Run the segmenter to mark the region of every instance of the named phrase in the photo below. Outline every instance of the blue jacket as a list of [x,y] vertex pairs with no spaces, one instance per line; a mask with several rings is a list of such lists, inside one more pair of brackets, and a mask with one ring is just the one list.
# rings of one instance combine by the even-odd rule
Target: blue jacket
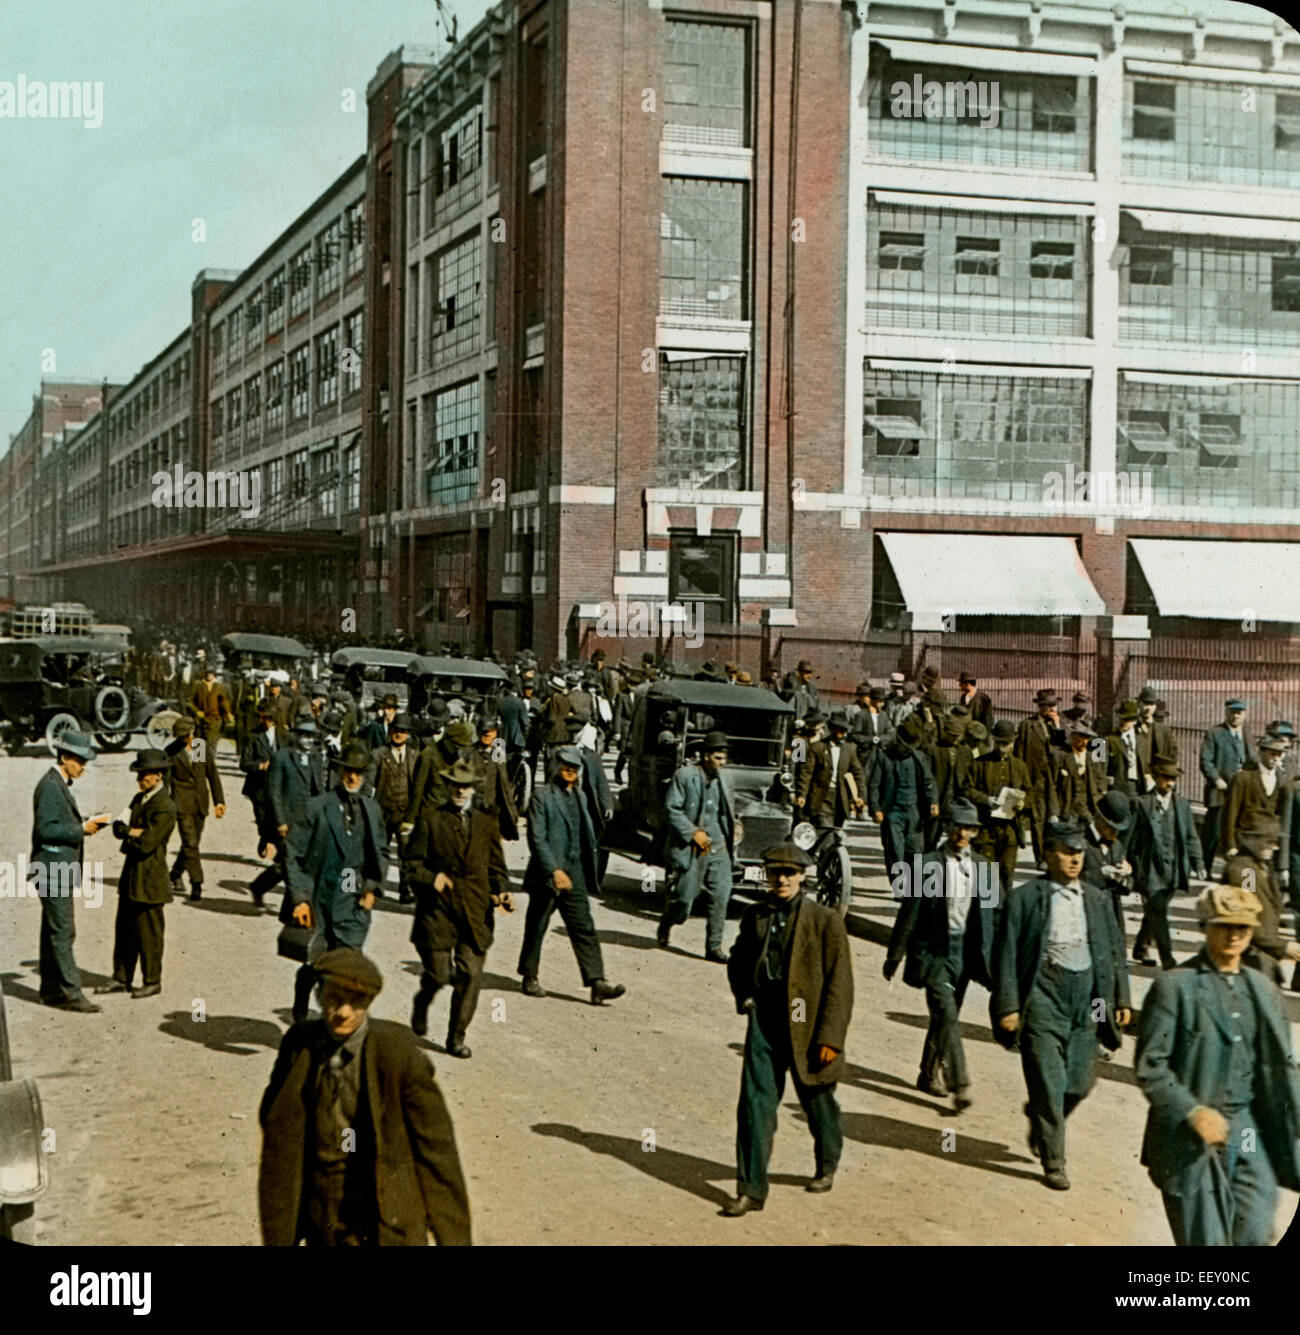
[[33,796],[33,817],[31,865],[79,864],[83,861],[84,841],[84,822],[68,784],[56,769],[50,768],[37,782]]
[[291,829],[303,823],[307,817],[309,800],[327,791],[323,759],[319,754],[302,752],[294,748],[287,747],[277,753],[267,773],[267,790],[275,825],[288,825]]
[[[1203,870],[1202,848],[1196,834],[1190,805],[1186,798],[1174,794],[1173,799],[1174,831],[1174,866],[1165,870],[1164,883],[1178,890],[1186,890],[1192,875]],[[1127,840],[1127,856],[1133,868],[1134,888],[1140,893],[1146,893],[1147,884],[1156,870],[1154,863],[1158,850],[1152,821],[1157,798],[1152,792],[1137,799],[1133,825]]]
[[261,800],[266,792],[269,770],[260,770],[260,764],[265,761],[272,761],[282,747],[277,743],[273,744],[275,736],[274,732],[269,734],[263,729],[251,733],[243,748],[240,760],[240,768],[246,776],[241,793],[256,803]]
[[387,837],[382,814],[374,798],[359,797],[364,829],[361,866],[350,868],[357,874],[350,888],[343,884],[343,872],[350,867],[345,855],[343,815],[336,789],[309,799],[303,823],[291,824],[286,869],[286,890],[280,916],[282,921],[291,921],[294,906],[304,902],[311,903],[319,918],[322,912],[335,922],[354,922],[359,926],[368,925],[369,912],[360,908],[357,899],[368,890],[381,890],[387,866]]
[[869,787],[869,807],[872,812],[881,811],[887,814],[895,811],[898,798],[899,776],[903,766],[910,763],[915,766],[915,784],[918,802],[918,815],[924,819],[929,817],[929,807],[938,802],[938,792],[928,759],[919,749],[907,748],[900,742],[895,742],[877,751],[878,760],[872,771]]
[[[1200,755],[1200,769],[1205,779],[1204,802],[1207,807],[1221,807],[1226,799],[1226,791],[1218,789],[1216,780],[1222,778],[1228,785],[1241,766],[1237,762],[1236,753],[1226,724],[1219,724],[1205,734]],[[1243,728],[1244,764],[1250,764],[1258,760],[1248,734]]]
[[[524,891],[528,893],[550,893],[553,872],[564,869],[571,877],[577,871],[585,880],[588,890],[598,890],[600,885],[596,860],[597,838],[581,789],[575,789],[576,802],[569,804],[557,779],[536,790],[529,807],[527,835],[531,856],[524,878]],[[578,814],[576,827],[569,816],[574,810]]]
[[[687,763],[676,770],[668,786],[664,806],[669,830],[666,848],[667,865],[671,870],[684,871],[690,867],[694,853],[692,837],[699,828],[705,793],[706,780],[702,769],[697,763]],[[719,824],[723,833],[728,857],[734,854],[734,818],[729,795],[723,780],[719,774]]]
[[[944,894],[929,896],[920,893],[924,888],[928,868],[938,862],[941,876],[947,854],[941,848],[924,855],[920,862],[921,885],[909,887],[911,893],[901,900],[888,946],[886,964],[894,966],[905,957],[904,982],[913,987],[925,987],[947,962],[949,952],[948,899]],[[979,897],[972,901],[966,923],[966,937],[976,934],[984,973],[973,975],[977,982],[989,987],[991,979],[992,954],[996,924],[996,908],[992,897]],[[986,858],[972,852],[977,887],[981,878],[996,875]]]
[[525,749],[528,745],[529,735],[533,715],[536,711],[536,705],[530,708],[526,700],[520,695],[511,694],[501,699],[499,706],[502,740],[507,749],[513,751]]

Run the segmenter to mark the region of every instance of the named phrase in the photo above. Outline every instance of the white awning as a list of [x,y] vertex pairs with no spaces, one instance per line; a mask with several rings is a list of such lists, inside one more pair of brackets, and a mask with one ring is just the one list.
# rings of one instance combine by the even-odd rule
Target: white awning
[[1121,375],[1126,382],[1187,388],[1219,387],[1233,385],[1278,384],[1295,384],[1294,380],[1283,377],[1221,376],[1164,372],[1150,372],[1122,370]]
[[1125,58],[1125,73],[1177,79],[1184,81],[1193,80],[1276,87],[1300,93],[1300,76],[1193,64],[1178,64]]
[[873,43],[884,47],[897,62],[904,63],[923,63],[944,65],[959,69],[974,69],[1025,73],[1035,75],[1066,75],[1094,77],[1096,73],[1096,61],[1084,57],[1053,54],[1036,49],[1032,52],[993,47],[981,47],[944,43],[919,42],[888,38],[872,38]]
[[1049,215],[1087,215],[1094,213],[1094,205],[1086,203],[1066,203],[1019,199],[945,195],[914,192],[872,189],[870,193],[875,204],[911,207],[923,207],[1038,216]]
[[1184,235],[1205,235],[1269,241],[1300,241],[1300,221],[1159,211],[1124,207],[1123,212],[1135,219],[1146,231]]
[[1058,537],[928,533],[884,533],[880,535],[908,609],[917,618],[930,618],[948,613],[972,615],[1103,616],[1106,606],[1091,583],[1072,538]]
[[1049,367],[1019,363],[1013,364],[949,363],[906,359],[887,359],[871,357],[867,368],[871,370],[914,372],[948,375],[1018,376],[1055,379],[1088,379],[1092,373],[1088,368]]
[[1130,539],[1130,544],[1140,564],[1160,614],[1240,622],[1246,619],[1292,622],[1300,620],[1300,543],[1147,539]]

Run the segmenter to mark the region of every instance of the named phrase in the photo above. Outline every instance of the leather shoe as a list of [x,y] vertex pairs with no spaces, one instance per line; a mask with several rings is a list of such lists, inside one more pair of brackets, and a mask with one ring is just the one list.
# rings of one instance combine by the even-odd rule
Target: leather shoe
[[82,1013],[102,1013],[102,1007],[91,1002],[83,996],[75,999],[62,1001],[42,1001],[44,1005],[61,1010]]
[[721,1212],[724,1217],[738,1217],[750,1212],[761,1211],[764,1207],[765,1202],[742,1194],[728,1200],[724,1205]]
[[468,1046],[463,1043],[456,1043],[448,1042],[446,1049],[448,1055],[462,1059],[469,1059],[472,1055],[472,1051]]
[[94,993],[100,995],[132,991],[127,984],[115,980],[107,984],[94,988]]
[[656,937],[657,943],[660,947],[668,947],[672,923],[661,920],[658,925]]
[[627,988],[623,985],[612,985],[603,979],[596,979],[591,986],[591,1004],[601,1004],[606,1000],[615,999],[625,994]]
[[828,1192],[833,1188],[834,1172],[817,1175],[806,1184],[805,1191],[812,1193],[823,1193]]
[[922,1092],[942,1098],[947,1096],[948,1090],[941,1075],[931,1079],[921,1075],[916,1082],[916,1088]]
[[729,963],[729,953],[721,950],[711,950],[706,952],[705,961],[723,964]]
[[202,891],[201,887],[192,887],[189,894],[189,901],[199,901],[202,896]]
[[428,1030],[428,1016],[429,1002],[418,995],[413,1005],[411,1020],[411,1028],[417,1036],[424,1037]]
[[544,997],[547,995],[545,991],[541,986],[537,978],[533,977],[525,977],[522,982],[521,988],[522,994],[532,997]]
[[973,1104],[973,1100],[969,1095],[966,1089],[960,1089],[952,1092],[954,1110],[959,1113],[969,1109]]
[[1061,1191],[1069,1190],[1071,1185],[1063,1167],[1045,1171],[1045,1183],[1050,1189]]
[[1144,951],[1140,952],[1135,949],[1132,954],[1133,961],[1139,964],[1148,965],[1152,963],[1151,957],[1149,953]]
[[151,984],[132,989],[131,993],[132,999],[142,999],[158,995],[162,992],[160,984]]

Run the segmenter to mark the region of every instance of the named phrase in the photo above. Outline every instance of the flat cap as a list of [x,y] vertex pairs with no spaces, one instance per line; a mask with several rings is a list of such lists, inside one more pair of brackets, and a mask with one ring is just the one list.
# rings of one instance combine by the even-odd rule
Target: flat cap
[[178,738],[191,735],[195,732],[195,726],[193,720],[183,717],[179,717],[173,722],[172,729],[173,737]]
[[582,765],[581,751],[579,747],[570,745],[558,747],[556,754],[556,758],[559,763],[581,769]]
[[980,823],[978,812],[972,803],[964,799],[954,798],[949,804],[947,812],[947,820],[950,825],[968,827],[978,827]]
[[1247,704],[1237,697],[1229,698],[1225,703],[1225,710],[1232,710],[1243,711],[1247,709]]
[[788,866],[804,869],[813,865],[813,860],[793,842],[784,842],[769,848],[762,853],[762,860],[765,866],[772,867]]
[[1262,904],[1258,895],[1235,886],[1216,885],[1208,888],[1198,897],[1196,905],[1202,927],[1216,924],[1237,925],[1256,927],[1260,924]]
[[1085,850],[1086,844],[1083,828],[1075,821],[1047,821],[1043,835],[1043,848],[1058,847],[1077,852]]
[[702,749],[705,753],[721,750],[729,750],[730,744],[728,735],[720,730],[713,730],[708,732],[704,738]]
[[465,747],[473,745],[477,740],[474,729],[471,724],[462,720],[458,720],[446,727],[444,735],[457,746]]
[[986,726],[977,720],[971,719],[966,726],[965,733],[966,737],[978,742],[986,741],[989,737],[989,732]]
[[383,977],[376,965],[361,951],[352,947],[340,947],[323,953],[315,962],[314,967],[321,980],[332,979],[359,992],[363,992],[372,997],[377,996],[383,988]]

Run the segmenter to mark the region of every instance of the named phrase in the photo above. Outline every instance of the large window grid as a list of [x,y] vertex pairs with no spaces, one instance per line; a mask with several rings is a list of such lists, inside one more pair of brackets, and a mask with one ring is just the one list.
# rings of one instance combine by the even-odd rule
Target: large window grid
[[479,446],[481,434],[481,403],[478,380],[473,380],[436,394],[425,396],[423,404],[425,446],[423,451],[424,499],[425,504],[454,504],[472,499],[477,493]]
[[747,30],[739,25],[670,20],[667,24],[667,46],[664,71],[663,139],[667,142],[722,147],[745,147],[749,145],[748,97]]
[[436,201],[430,215],[425,217],[425,231],[430,230],[462,212],[476,202],[482,182],[482,107],[474,104],[441,131],[437,139],[437,153],[434,167]]
[[866,320],[869,327],[947,330],[990,335],[1088,335],[1090,248],[1084,219],[1078,216],[984,213],[914,206],[873,204],[868,213]]
[[919,371],[874,371],[867,367],[864,377],[864,477],[867,493],[886,496],[1017,501],[1042,501],[1047,473],[1085,467],[1088,449],[1088,381],[1024,376],[945,375]]
[[[1083,172],[1091,170],[1091,80],[1085,77],[966,69],[959,66],[895,61],[880,47],[872,47],[869,94],[870,140],[876,155],[922,162],[947,161],[1032,169]],[[896,117],[892,90],[898,82],[913,90],[918,76],[923,90],[926,83],[973,85],[963,96],[969,97],[979,83],[996,86],[998,117],[996,125],[981,125],[979,115],[925,117],[916,106],[899,104]]]
[[358,200],[347,206],[344,216],[343,238],[346,257],[346,276],[350,277],[361,272],[364,265],[364,246],[365,238],[364,215],[364,201]]
[[289,266],[289,318],[294,318],[307,311],[311,300],[311,245],[302,248],[291,260]]
[[435,289],[427,314],[429,321],[427,366],[440,367],[475,350],[479,344],[482,286],[481,237],[476,233],[438,253],[432,262]]
[[266,369],[266,426],[268,431],[283,426],[285,409],[284,398],[284,364],[282,360],[278,360]]
[[339,328],[333,325],[329,330],[319,335],[316,340],[317,407],[324,407],[337,403],[339,390]]
[[345,350],[351,353],[343,370],[343,392],[345,396],[359,391],[361,386],[361,360],[363,356],[363,310],[359,309],[345,318],[344,327],[344,336]]
[[658,452],[656,486],[704,490],[739,490],[744,488],[747,462],[745,360],[742,356],[671,359],[661,353],[659,372]]
[[663,181],[663,208],[661,219],[660,314],[666,316],[709,317],[717,319],[742,320],[748,318],[746,283],[746,189],[742,182],[689,178],[667,177]]
[[317,235],[315,242],[316,300],[335,291],[340,283],[343,264],[341,220],[336,218]]
[[334,516],[337,512],[338,487],[339,481],[337,462],[338,458],[337,441],[332,441],[312,451],[310,463],[311,490],[313,498],[313,518],[326,518]]
[[306,343],[290,354],[290,421],[299,421],[307,416],[310,404],[310,347]]

